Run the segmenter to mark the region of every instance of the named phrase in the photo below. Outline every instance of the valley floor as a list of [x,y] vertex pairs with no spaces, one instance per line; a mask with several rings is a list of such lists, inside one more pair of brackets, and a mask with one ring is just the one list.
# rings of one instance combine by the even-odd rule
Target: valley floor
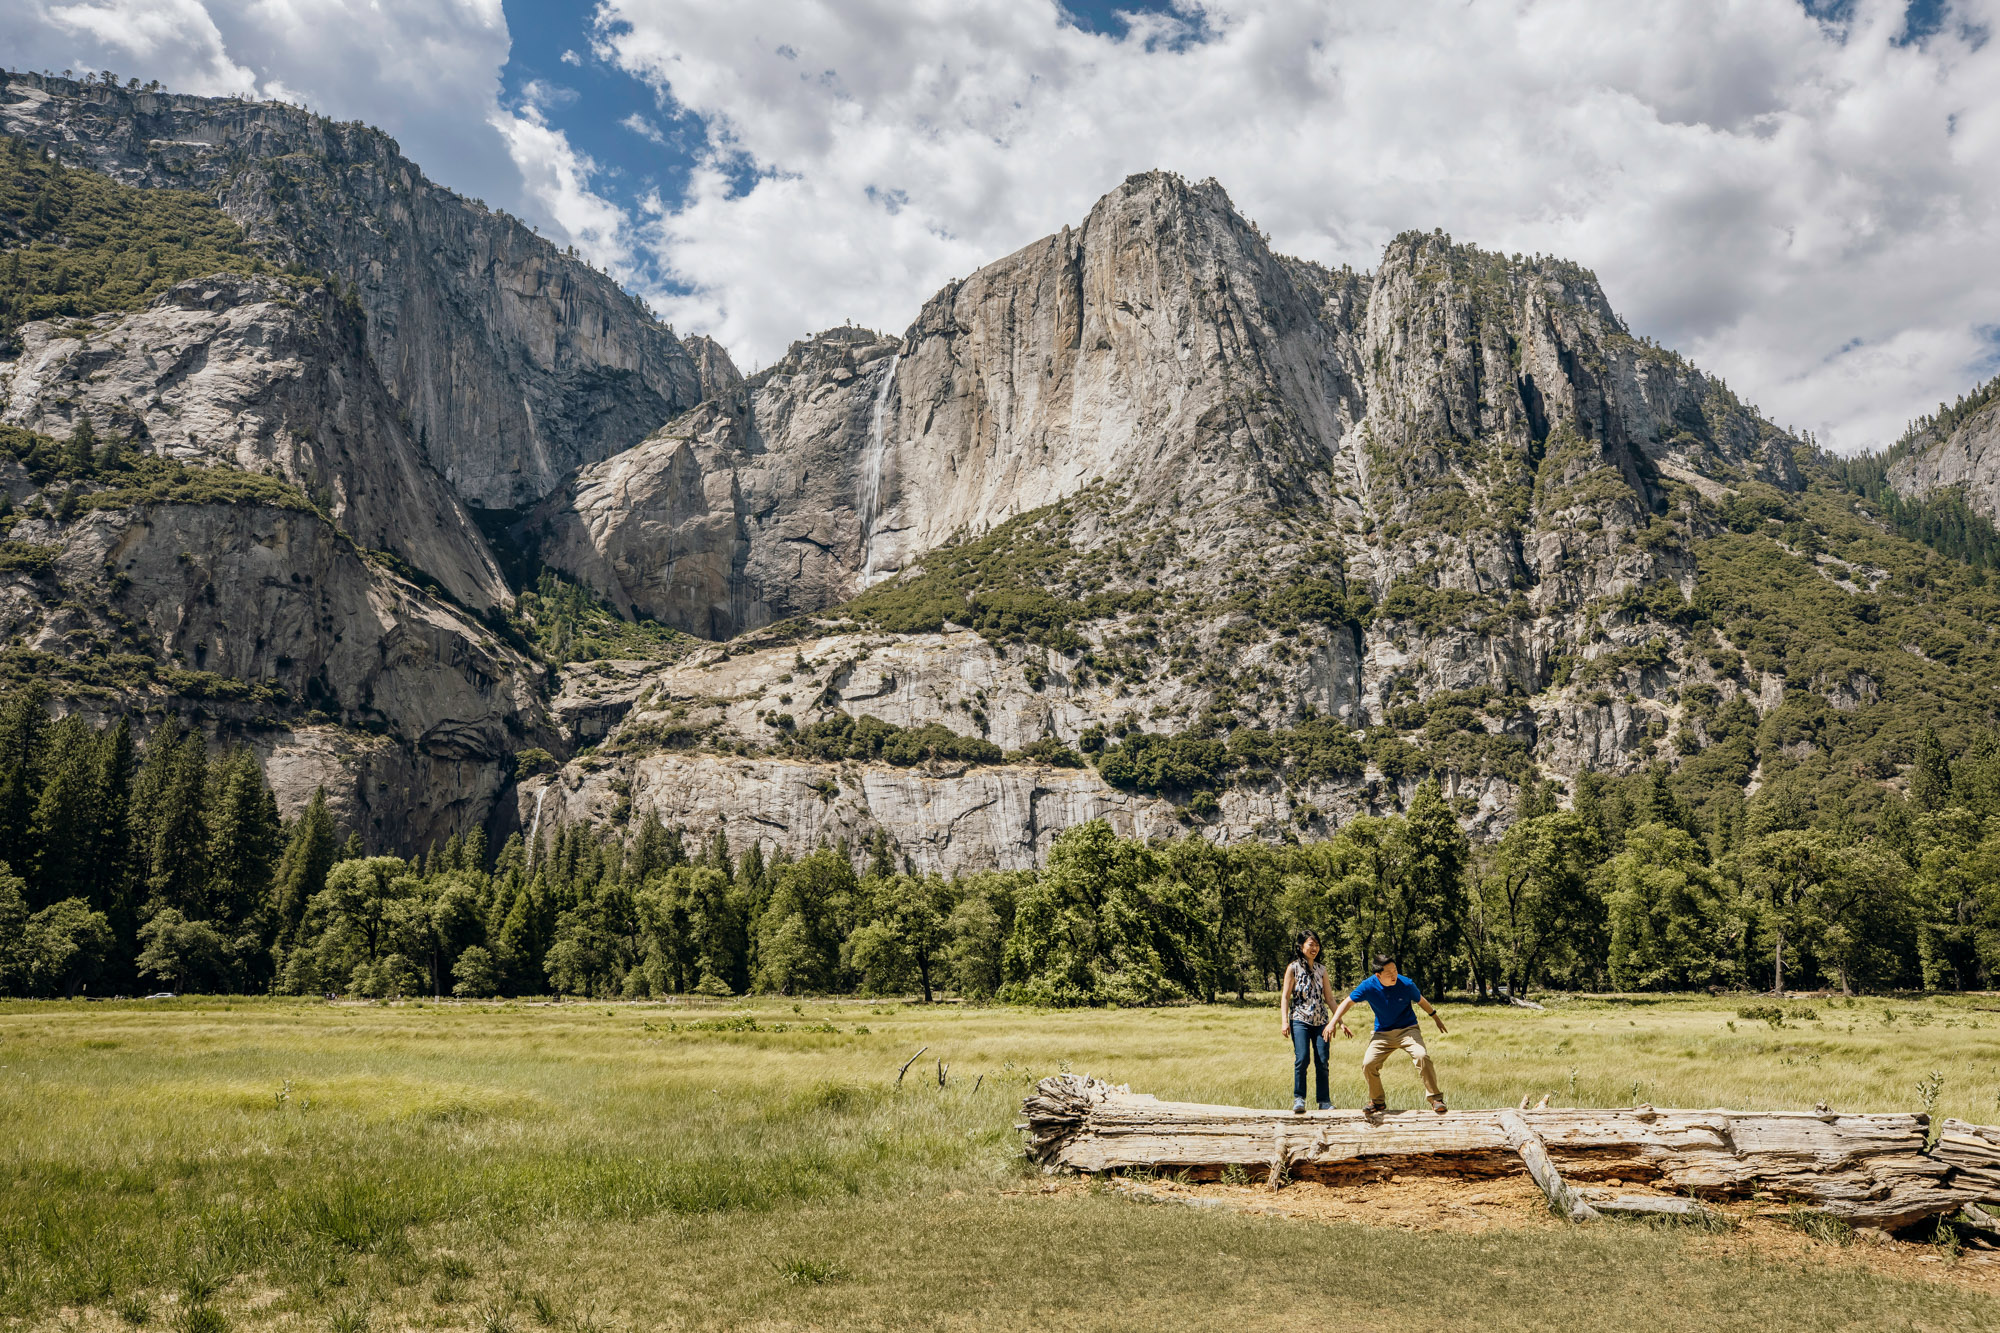
[[[1289,1099],[1289,1055],[1271,1005],[1054,1013],[879,1001],[799,1002],[768,997],[732,1003],[351,1005],[259,1000],[0,1005],[0,1328],[324,1329],[987,1328],[1545,1327],[1642,1314],[1649,1329],[1988,1328],[2000,1325],[2000,1265],[1926,1244],[1848,1245],[1798,1234],[1768,1215],[1727,1236],[1617,1224],[1572,1229],[1551,1222],[1502,1180],[1447,1198],[1426,1187],[1296,1188],[1278,1213],[1245,1189],[1203,1187],[1219,1207],[1158,1206],[1123,1188],[1045,1179],[1022,1168],[1012,1124],[1034,1079],[1065,1067],[1179,1099],[1279,1107]],[[1452,1034],[1431,1043],[1455,1105],[1503,1105],[1551,1092],[1556,1103],[1913,1110],[2000,1121],[2000,1000],[1968,996],[1934,1000],[1790,1001],[1781,1025],[1739,1017],[1740,1000],[1568,1000],[1544,1012],[1447,1005]],[[1359,1100],[1358,1043],[1336,1043],[1335,1103]],[[1394,1105],[1418,1101],[1408,1067],[1390,1071]],[[1143,1189],[1168,1199],[1190,1191],[1163,1181]]]

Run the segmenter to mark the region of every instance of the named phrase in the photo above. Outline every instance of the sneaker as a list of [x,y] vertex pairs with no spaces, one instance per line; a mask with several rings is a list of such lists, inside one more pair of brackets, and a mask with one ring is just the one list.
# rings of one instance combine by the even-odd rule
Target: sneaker
[[1385,1102],[1376,1101],[1368,1103],[1362,1108],[1365,1114],[1379,1114],[1384,1112],[1388,1109]]
[[1306,1109],[1306,1105],[1303,1098],[1296,1098],[1292,1110],[1294,1115],[1301,1115],[1305,1113]]
[[1449,1109],[1445,1101],[1442,1097],[1429,1098],[1431,1108],[1435,1113],[1442,1114],[1446,1113]]
[[1328,1111],[1333,1109],[1332,1103],[1324,1101],[1318,1103],[1318,1110],[1323,1111]]

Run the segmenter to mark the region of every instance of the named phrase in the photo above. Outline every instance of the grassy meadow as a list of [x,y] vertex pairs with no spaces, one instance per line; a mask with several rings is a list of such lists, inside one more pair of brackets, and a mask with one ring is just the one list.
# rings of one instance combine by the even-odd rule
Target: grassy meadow
[[[766,999],[710,1004],[339,1004],[262,1000],[0,1003],[0,1327],[93,1329],[359,1329],[1012,1328],[1284,1327],[1527,1328],[1643,1311],[1650,1329],[2000,1327],[2000,1281],[1967,1276],[1967,1260],[1884,1266],[1856,1247],[1806,1241],[1771,1250],[1634,1224],[1438,1232],[1148,1205],[1097,1187],[1045,1188],[1021,1163],[1012,1123],[1034,1078],[1068,1067],[1171,1098],[1288,1106],[1290,1055],[1271,1006],[1067,1012]],[[1545,1012],[1447,1005],[1451,1034],[1431,1044],[1454,1105],[1500,1105],[1548,1092],[1561,1104],[1922,1109],[2000,1123],[2000,999],[1788,1004],[1783,1026],[1737,1016],[1738,1001],[1567,1001]],[[1335,1043],[1336,1105],[1359,1102],[1358,1042]],[[1421,1104],[1406,1063],[1389,1071],[1393,1105]],[[921,1046],[929,1048],[897,1086],[898,1066]]]

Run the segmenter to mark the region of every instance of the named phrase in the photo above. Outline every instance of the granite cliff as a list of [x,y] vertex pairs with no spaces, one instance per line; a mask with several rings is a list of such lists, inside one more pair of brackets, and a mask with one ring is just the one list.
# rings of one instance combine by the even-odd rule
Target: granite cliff
[[[1783,685],[1758,673],[1702,664],[1694,635],[1647,604],[1685,604],[1697,581],[1696,544],[1722,527],[1707,510],[1739,486],[1797,493],[1805,449],[1672,353],[1630,336],[1593,278],[1573,264],[1492,254],[1413,232],[1396,240],[1372,275],[1330,270],[1277,256],[1214,184],[1156,173],[1132,178],[1068,229],[947,287],[899,340],[842,328],[795,345],[785,359],[607,462],[585,468],[536,513],[543,557],[612,600],[700,635],[725,638],[784,621],[771,648],[753,633],[725,657],[641,673],[604,749],[645,757],[574,764],[537,803],[593,819],[647,805],[794,848],[878,821],[916,861],[943,867],[1029,860],[1078,811],[1105,814],[1129,832],[1188,820],[1189,803],[1221,838],[1322,830],[1346,813],[1393,807],[1434,766],[1464,801],[1463,815],[1486,828],[1509,818],[1518,784],[1535,774],[1630,771],[1672,751],[1654,742],[1682,722],[1678,686],[1700,680],[1723,702],[1777,697]],[[1190,737],[1216,743],[1332,722],[1373,747],[1357,761],[1303,766],[1284,755],[1237,763],[1231,779],[1124,783],[1032,761],[1037,746],[1077,756],[1121,732]],[[928,800],[888,796],[797,763],[799,735],[838,714],[903,728],[942,726],[1027,757],[930,779],[897,773],[883,792],[938,783]],[[759,755],[757,762],[672,756],[672,748]],[[1455,710],[1426,740],[1430,704]]]
[[1941,409],[1947,420],[1919,423],[1889,455],[1886,480],[1896,493],[1906,499],[1918,500],[1957,489],[1970,510],[1990,522],[2000,522],[2000,380],[1986,382],[1953,408]]
[[[789,853],[881,832],[914,868],[1031,865],[1061,828],[1101,815],[1131,834],[1195,829],[1216,840],[1301,838],[1403,803],[1421,777],[1437,775],[1468,827],[1492,835],[1535,793],[1569,799],[1586,773],[1654,774],[1715,821],[1761,793],[1808,781],[1864,806],[1908,764],[1911,698],[1971,708],[1987,675],[1982,584],[1960,586],[1812,448],[1773,427],[1713,376],[1628,330],[1589,271],[1552,257],[1492,254],[1435,232],[1399,235],[1367,274],[1280,256],[1217,184],[1150,172],[1124,181],[1078,222],[939,290],[900,334],[828,329],[746,379],[710,339],[675,337],[613,284],[512,220],[430,184],[380,133],[282,108],[10,75],[0,113],[9,134],[140,190],[185,188],[241,225],[241,271],[181,281],[144,299],[20,323],[0,368],[0,426],[9,444],[8,661],[64,679],[75,707],[121,698],[190,711],[266,752],[290,806],[322,779],[378,845],[413,845],[489,818],[495,833],[574,820],[622,831],[643,813]],[[1899,455],[1896,486],[1977,488],[1980,419],[1968,416],[1926,462]],[[630,637],[543,633],[597,596],[612,613],[660,623]],[[121,443],[103,460],[75,446],[82,424]]]
[[431,183],[386,134],[357,123],[340,123],[282,104],[187,96],[14,72],[0,95],[0,128],[128,185],[198,190],[210,196],[279,262],[332,278],[360,307],[366,348],[425,456],[464,501],[486,508],[511,508],[544,496],[572,468],[616,453],[736,376],[720,348],[705,343],[699,359],[608,276],[561,252],[519,220]]
[[483,610],[511,596],[478,529],[452,489],[424,461],[366,353],[358,314],[323,288],[280,279],[222,276],[179,285],[143,311],[101,314],[88,321],[35,321],[20,329],[18,356],[0,365],[0,421],[67,438],[86,415],[98,431],[125,437],[168,458],[221,461],[251,472],[271,472],[322,498],[329,515],[367,547],[392,551],[468,605]]

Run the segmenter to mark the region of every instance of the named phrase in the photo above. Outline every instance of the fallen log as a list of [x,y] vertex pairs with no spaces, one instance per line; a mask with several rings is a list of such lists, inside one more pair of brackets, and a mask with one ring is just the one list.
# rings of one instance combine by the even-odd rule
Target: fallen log
[[1570,1189],[1551,1160],[1541,1136],[1523,1118],[1523,1112],[1513,1110],[1500,1112],[1499,1123],[1508,1145],[1521,1160],[1557,1215],[1573,1222],[1589,1221],[1599,1215],[1595,1208]]
[[1539,1143],[1554,1173],[1573,1182],[1618,1180],[1708,1199],[1742,1198],[1761,1193],[1826,1211],[1857,1225],[1892,1229],[1957,1211],[1990,1189],[1974,1156],[1991,1147],[2000,1165],[2000,1129],[1989,1139],[1964,1127],[1958,1162],[1925,1152],[1928,1118],[1919,1114],[1567,1108],[1370,1114],[1345,1110],[1293,1115],[1281,1111],[1167,1102],[1075,1074],[1044,1078],[1024,1104],[1029,1155],[1049,1172],[1185,1171],[1195,1178],[1216,1178],[1229,1169],[1269,1173],[1269,1179],[1355,1180],[1405,1173],[1489,1178],[1528,1169],[1503,1117],[1517,1118]]
[[1973,1191],[1973,1202],[2000,1205],[2000,1127],[1977,1125],[1948,1117],[1941,1125],[1938,1139],[1930,1154],[1949,1166],[1948,1183],[1957,1188]]

